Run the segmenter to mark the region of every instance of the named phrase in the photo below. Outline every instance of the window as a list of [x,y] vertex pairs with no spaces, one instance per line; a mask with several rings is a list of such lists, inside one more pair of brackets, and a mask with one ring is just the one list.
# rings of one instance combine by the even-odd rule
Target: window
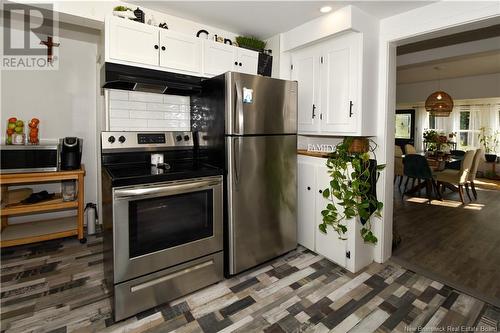
[[479,145],[478,137],[479,131],[484,122],[487,118],[488,112],[488,108],[485,108],[484,105],[462,105],[456,108],[458,112],[458,123],[455,127],[457,130],[457,145],[459,150],[465,150],[477,148]]

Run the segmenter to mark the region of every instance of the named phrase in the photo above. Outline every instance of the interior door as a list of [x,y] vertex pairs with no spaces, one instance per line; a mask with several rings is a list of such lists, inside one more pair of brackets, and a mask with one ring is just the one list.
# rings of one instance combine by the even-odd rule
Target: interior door
[[258,63],[258,52],[249,50],[238,48],[238,65],[236,70],[242,73],[251,74],[257,75]]
[[360,63],[357,52],[358,48],[359,36],[355,35],[349,35],[333,40],[325,46],[324,52],[323,67],[321,79],[322,92],[321,128],[322,134],[355,133],[358,129],[358,114],[359,108],[357,94],[358,89],[357,85],[358,67]]
[[319,104],[320,100],[320,77],[319,73],[320,57],[320,49],[317,47],[311,47],[298,51],[292,54],[292,60],[293,68],[291,72],[292,76],[292,80],[298,81],[298,133],[315,133],[319,131],[320,118],[319,120],[320,106]]
[[201,56],[202,58],[201,45],[202,41],[198,38],[164,29],[160,31],[160,66],[169,68],[191,72],[198,75],[201,71]]
[[297,214],[296,210],[297,200],[296,166],[297,160],[296,155],[297,135],[275,136],[235,136],[226,138],[228,178],[228,222],[229,244],[229,268],[230,274],[234,274],[259,264],[296,248],[297,244]]
[[111,17],[109,23],[109,52],[109,57],[112,59],[127,61],[157,66],[159,62],[159,43],[158,28],[140,23],[134,22],[121,18]]
[[316,252],[322,255],[343,267],[346,267],[347,263],[346,253],[347,247],[347,241],[339,239],[338,235],[332,228],[328,228],[326,234],[325,234],[319,230],[318,226],[322,221],[321,211],[325,209],[329,201],[323,197],[322,193],[324,189],[328,188],[331,178],[327,171],[326,165],[316,167],[316,182],[315,193],[316,197],[315,218],[314,224],[316,225],[315,229],[315,244]]
[[298,230],[297,238],[298,243],[311,250],[315,251],[315,230],[319,227],[315,220],[315,200],[316,194],[315,185],[316,181],[315,176],[315,172],[316,166],[312,163],[308,162],[306,158],[299,156],[297,163],[297,198],[298,202],[297,207],[298,220],[297,218]]
[[214,76],[230,71],[234,70],[235,64],[237,61],[237,48],[234,46],[207,40],[208,41],[204,41],[204,74],[208,76]]

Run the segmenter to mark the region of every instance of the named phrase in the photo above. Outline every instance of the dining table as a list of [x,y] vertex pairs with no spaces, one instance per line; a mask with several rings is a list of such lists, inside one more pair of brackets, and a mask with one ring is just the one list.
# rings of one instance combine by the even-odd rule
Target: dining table
[[[417,153],[420,155],[425,156],[427,161],[430,168],[433,173],[438,172],[445,170],[447,164],[451,164],[462,160],[464,156],[443,155],[439,155],[435,156],[424,153]],[[415,179],[413,179],[412,186],[409,190],[405,191],[404,195],[414,196],[417,192],[420,195],[421,190],[425,188],[428,199],[432,199],[431,191],[433,187],[436,191],[437,199],[442,200],[441,195],[437,187],[435,180],[419,182],[421,181],[416,179],[417,183],[415,186]],[[403,163],[406,155],[402,155]],[[407,179],[406,188],[409,179]]]

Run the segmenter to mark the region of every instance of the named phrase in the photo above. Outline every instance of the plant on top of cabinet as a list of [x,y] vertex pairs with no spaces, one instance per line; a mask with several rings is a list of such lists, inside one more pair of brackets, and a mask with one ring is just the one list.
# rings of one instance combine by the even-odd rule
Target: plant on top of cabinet
[[254,37],[242,36],[238,36],[237,38],[236,36],[236,41],[240,47],[249,49],[261,52],[262,51],[263,51],[266,45],[266,42],[258,39]]
[[[336,145],[336,149],[329,157],[326,164],[331,178],[329,185],[323,192],[323,197],[330,201],[322,212],[323,222],[318,226],[322,232],[327,233],[327,226],[332,227],[339,235],[342,240],[347,231],[347,226],[342,222],[358,216],[362,225],[361,234],[365,242],[376,244],[378,238],[372,233],[370,218],[373,214],[379,216],[384,204],[376,198],[376,184],[379,172],[384,169],[386,165],[377,165],[376,159],[370,159],[370,152],[374,154],[376,144],[371,140],[366,144],[367,139],[363,138],[359,144],[361,138],[345,137],[343,141]],[[366,149],[356,149],[362,146]]]

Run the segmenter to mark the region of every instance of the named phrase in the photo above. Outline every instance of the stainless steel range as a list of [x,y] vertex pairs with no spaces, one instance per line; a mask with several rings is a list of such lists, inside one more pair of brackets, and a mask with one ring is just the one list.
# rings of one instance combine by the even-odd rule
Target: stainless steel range
[[222,169],[203,163],[197,159],[191,132],[103,132],[101,139],[103,169],[102,173],[103,215],[106,279],[113,292],[114,314],[115,320],[120,320],[219,281],[223,279],[223,193]]

